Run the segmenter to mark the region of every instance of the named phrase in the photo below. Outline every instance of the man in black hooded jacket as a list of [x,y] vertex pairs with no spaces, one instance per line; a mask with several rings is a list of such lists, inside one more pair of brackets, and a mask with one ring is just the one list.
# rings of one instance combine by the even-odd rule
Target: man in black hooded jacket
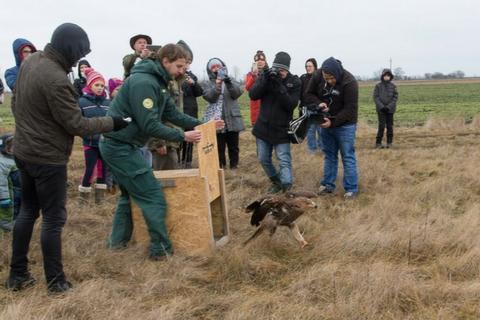
[[383,148],[382,141],[385,129],[385,126],[387,129],[387,148],[391,148],[393,141],[393,120],[396,109],[398,94],[396,86],[392,81],[394,77],[390,69],[383,69],[381,76],[381,81],[376,84],[373,95],[379,122],[378,130],[376,138],[376,148]]
[[13,230],[11,269],[6,285],[8,289],[16,291],[34,284],[35,280],[28,271],[28,260],[27,256],[34,225],[42,210],[41,244],[44,261],[44,268],[48,291],[52,293],[64,292],[71,288],[71,284],[67,281],[63,271],[61,235],[66,219],[67,164],[72,148],[74,135],[82,136],[118,130],[127,127],[128,123],[120,117],[83,118],[78,105],[74,87],[66,76],[79,59],[90,52],[90,44],[87,34],[80,26],[70,23],[65,23],[56,28],[52,36],[51,43],[47,44],[44,51],[37,52],[21,65],[12,102],[12,109],[16,124],[14,144],[14,157],[21,174],[22,196],[22,205]]
[[321,124],[322,130],[321,134],[324,154],[324,177],[320,184],[320,194],[328,194],[333,193],[338,170],[338,153],[341,153],[344,170],[343,184],[345,192],[344,196],[346,199],[355,197],[358,192],[358,179],[357,164],[355,152],[356,126],[358,114],[358,83],[352,74],[343,68],[341,61],[331,57],[324,61],[321,67],[313,76],[308,86],[306,95],[308,100],[319,104],[324,110],[329,112],[331,117]]

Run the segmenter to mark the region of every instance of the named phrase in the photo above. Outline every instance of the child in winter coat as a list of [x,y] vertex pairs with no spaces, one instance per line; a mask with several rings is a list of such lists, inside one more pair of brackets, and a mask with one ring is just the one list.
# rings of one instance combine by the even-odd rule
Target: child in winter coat
[[375,148],[384,148],[382,141],[385,129],[385,126],[387,129],[387,148],[391,148],[393,141],[393,132],[394,112],[395,114],[398,95],[396,86],[392,81],[394,77],[390,69],[383,69],[381,76],[381,81],[375,87],[373,95],[379,122]]
[[[94,186],[95,194],[95,203],[98,204],[103,200],[105,191],[107,188],[105,181],[105,165],[100,154],[99,145],[100,135],[83,136],[83,145],[85,160],[85,172],[79,189],[82,203],[87,202],[92,191],[91,183],[95,168],[97,169],[96,182]],[[110,104],[110,100],[106,98],[105,84],[105,80],[103,76],[91,68],[85,69],[86,85],[83,90],[84,94],[79,100],[79,103],[83,116],[88,118],[101,117],[105,116]]]
[[0,217],[0,230],[10,232],[13,228],[13,223],[18,213],[20,206],[20,199],[21,193],[19,172],[13,158],[13,134],[5,134],[0,139]]

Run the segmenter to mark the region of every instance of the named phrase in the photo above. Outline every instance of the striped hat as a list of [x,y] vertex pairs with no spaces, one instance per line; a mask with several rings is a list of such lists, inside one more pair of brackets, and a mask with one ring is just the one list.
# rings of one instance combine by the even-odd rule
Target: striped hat
[[291,58],[289,54],[285,52],[278,52],[276,55],[272,65],[273,68],[283,69],[289,71],[290,64]]
[[91,87],[96,81],[101,80],[105,85],[105,80],[103,76],[92,68],[88,68],[84,70],[84,71],[86,79],[86,85],[90,90],[91,88]]

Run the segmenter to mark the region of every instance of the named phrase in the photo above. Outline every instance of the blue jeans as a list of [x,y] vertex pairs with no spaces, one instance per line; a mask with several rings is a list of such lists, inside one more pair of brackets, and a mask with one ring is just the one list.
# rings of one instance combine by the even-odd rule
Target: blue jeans
[[324,162],[324,178],[320,183],[332,191],[336,188],[335,184],[338,168],[338,151],[341,154],[344,171],[343,185],[346,192],[358,193],[358,178],[357,165],[355,153],[356,123],[343,126],[334,128],[326,128],[322,129],[321,135],[325,157]]
[[322,150],[321,129],[322,129],[319,124],[315,123],[311,123],[308,128],[307,135],[307,145],[308,149],[310,152],[314,152]]
[[[257,156],[265,172],[270,179],[278,174],[280,180],[283,185],[291,185],[293,180],[292,167],[292,161],[290,147],[290,143],[276,144],[271,144],[261,139],[257,138],[256,140],[257,150]],[[273,164],[272,159],[272,153],[274,149],[275,151],[276,157],[279,162],[279,168],[278,172]]]

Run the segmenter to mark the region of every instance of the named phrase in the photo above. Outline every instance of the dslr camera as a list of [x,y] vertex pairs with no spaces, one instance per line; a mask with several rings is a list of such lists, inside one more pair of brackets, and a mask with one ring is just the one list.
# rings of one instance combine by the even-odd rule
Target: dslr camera
[[331,115],[317,104],[311,104],[302,107],[302,113],[307,115],[308,120],[312,122],[320,124],[324,123],[326,118],[333,118]]
[[228,77],[228,71],[227,67],[223,67],[219,69],[217,73],[217,77],[222,80],[223,80]]
[[274,78],[279,76],[279,69],[275,67],[270,67],[272,68],[269,68],[266,72],[267,77],[270,78]]

